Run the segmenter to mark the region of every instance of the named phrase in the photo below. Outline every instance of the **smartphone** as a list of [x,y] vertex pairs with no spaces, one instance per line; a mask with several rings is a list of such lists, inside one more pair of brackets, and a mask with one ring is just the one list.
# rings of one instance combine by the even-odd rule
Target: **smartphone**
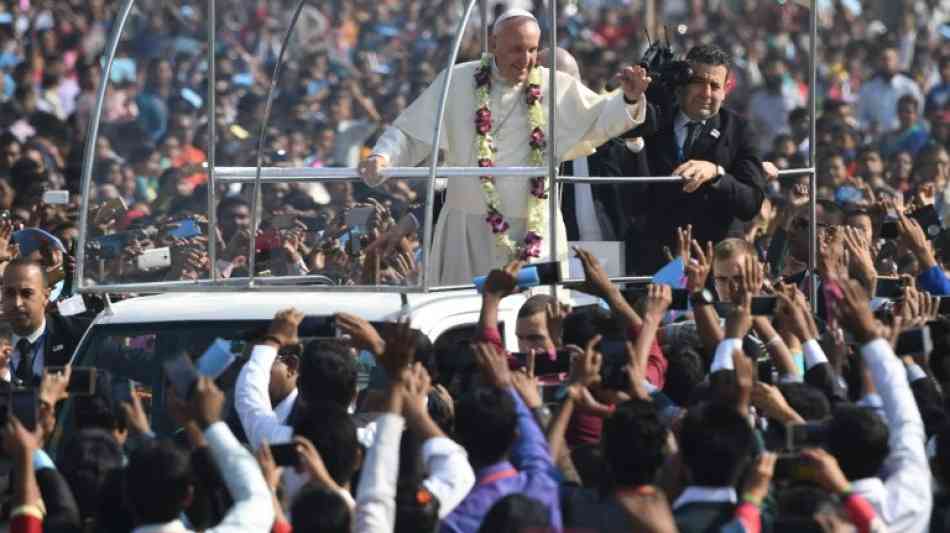
[[881,226],[880,237],[884,239],[896,239],[899,237],[898,222],[896,219],[890,218],[886,218]]
[[[689,309],[689,293],[687,289],[683,288],[672,288],[672,301],[669,309],[673,310],[684,311]],[[641,299],[647,296],[649,290],[645,287],[638,287],[634,288],[628,288],[623,290],[623,294],[629,304],[633,306]]]
[[348,210],[345,215],[345,225],[350,228],[359,227],[365,227],[376,209],[372,207],[355,207]]
[[182,89],[181,88],[180,97],[186,101],[196,109],[200,109],[203,105],[203,99],[193,90],[186,87]]
[[298,328],[298,336],[302,338],[337,338],[338,332],[335,321],[335,317],[331,316],[307,316],[301,322]]
[[44,191],[42,198],[42,203],[50,205],[65,205],[69,203],[70,196],[68,190],[53,190],[51,191]]
[[297,217],[297,221],[298,220],[305,225],[308,231],[314,232],[325,231],[327,224],[327,216],[317,216],[315,217]]
[[124,233],[106,235],[94,239],[90,242],[97,242],[99,249],[99,254],[101,259],[113,259],[121,255],[128,241],[128,235]]
[[11,391],[10,404],[10,410],[28,431],[32,432],[36,429],[38,414],[38,405],[36,393],[36,389],[20,389]]
[[786,424],[786,449],[794,451],[807,447],[817,447],[822,445],[826,442],[829,430],[829,424],[826,422],[811,422],[802,424]]
[[117,220],[123,216],[128,209],[127,205],[122,198],[115,198],[107,201],[97,210],[94,219],[94,224],[99,225],[105,224],[111,220]]
[[[569,372],[570,366],[571,352],[564,350],[557,350],[553,359],[546,353],[536,353],[534,372],[536,376],[547,375],[554,375]],[[515,361],[514,369],[518,369],[526,367],[529,353],[515,352],[510,355]]]
[[271,454],[277,466],[282,467],[296,467],[299,463],[299,455],[296,447],[296,443],[290,442],[292,443],[271,444],[270,447]]
[[901,278],[893,277],[879,277],[877,281],[875,292],[875,297],[894,299],[898,299],[903,296],[904,282]]
[[120,379],[112,382],[112,399],[117,412],[120,412],[117,407],[123,403],[132,404],[135,385],[133,381],[128,379]]
[[774,316],[777,303],[777,298],[774,296],[756,296],[751,298],[751,314],[754,316]]
[[145,250],[142,254],[137,257],[137,266],[139,270],[148,270],[164,268],[171,266],[170,247],[163,247],[161,248],[149,249]]
[[232,350],[232,345],[231,341],[219,338],[216,338],[204,353],[200,356],[196,362],[197,371],[201,374],[213,380],[215,380],[228,369],[237,357]]
[[281,246],[281,239],[279,231],[277,229],[271,228],[272,229],[263,230],[260,235],[257,236],[255,240],[255,248],[257,253],[266,252],[273,250]]
[[178,225],[167,233],[172,237],[179,239],[187,239],[201,235],[201,231],[194,219],[185,219],[174,223]]
[[230,127],[229,130],[237,139],[241,140],[245,140],[250,137],[250,133],[244,128],[239,125],[235,124]]
[[[97,370],[95,367],[73,367],[70,375],[70,379],[66,391],[72,395],[83,396],[89,396],[94,395],[96,390]],[[47,372],[52,374],[65,372],[65,367],[46,367]]]
[[295,227],[297,216],[294,214],[277,214],[270,219],[270,223],[273,228],[280,230],[289,229]]
[[199,378],[199,375],[187,353],[181,352],[176,356],[162,363],[163,369],[171,384],[175,394],[181,399],[187,399],[190,395],[195,385]]
[[941,231],[941,224],[939,216],[933,205],[927,205],[916,210],[909,216],[917,221],[928,239],[933,239],[939,235]]
[[793,454],[781,454],[777,457],[774,469],[774,477],[779,480],[794,481],[807,481],[816,479],[817,471],[816,466],[799,454],[791,453]]
[[933,344],[929,326],[925,326],[905,331],[898,335],[895,351],[898,356],[921,354],[925,355],[930,353],[933,349]]

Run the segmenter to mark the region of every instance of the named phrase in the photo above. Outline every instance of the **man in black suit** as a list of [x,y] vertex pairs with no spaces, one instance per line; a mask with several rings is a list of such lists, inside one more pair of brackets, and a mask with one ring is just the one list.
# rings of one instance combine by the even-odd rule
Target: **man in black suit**
[[[675,228],[692,224],[694,237],[701,243],[708,241],[718,242],[728,236],[738,235],[742,221],[751,220],[758,213],[764,198],[764,175],[747,122],[731,111],[720,106],[725,98],[730,61],[727,54],[716,46],[702,45],[689,50],[686,59],[693,71],[689,81],[674,88],[672,98],[653,97],[659,90],[647,95],[650,105],[645,124],[624,135],[628,137],[643,136],[646,145],[645,154],[651,176],[679,175],[684,182],[651,184],[644,193],[633,199],[632,212],[644,213],[646,221],[641,241],[628,244],[639,250],[636,271],[650,274],[665,263],[661,247],[672,244]],[[644,153],[624,155],[621,165],[624,175],[636,176]]]
[[10,359],[11,380],[30,387],[38,383],[45,366],[63,366],[67,364],[89,324],[88,320],[76,317],[65,317],[56,312],[46,313],[50,292],[45,271],[41,265],[27,259],[17,258],[9,264],[3,274],[2,310],[13,331],[12,343],[14,350]]

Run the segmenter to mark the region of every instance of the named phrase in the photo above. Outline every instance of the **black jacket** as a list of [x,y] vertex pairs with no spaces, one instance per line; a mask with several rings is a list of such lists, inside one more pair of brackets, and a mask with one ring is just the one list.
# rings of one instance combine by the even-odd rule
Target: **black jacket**
[[[91,324],[92,318],[86,314],[66,317],[56,312],[46,314],[46,333],[43,342],[43,356],[44,366],[64,366],[69,363],[85,332]],[[34,367],[34,385],[38,384],[41,377],[41,370]],[[12,372],[16,373],[15,367]]]
[[[645,226],[640,242],[627,244],[637,248],[641,256],[637,266],[641,273],[652,273],[665,263],[662,246],[671,245],[676,227],[693,224],[693,237],[702,244],[708,241],[718,242],[741,231],[741,221],[752,220],[757,214],[764,198],[765,178],[750,130],[745,120],[723,107],[718,114],[707,121],[685,158],[709,161],[725,168],[725,173],[715,185],[708,183],[692,194],[683,193],[681,183],[658,183],[649,185],[643,194],[630,198],[628,208],[646,215]],[[626,176],[641,176],[644,160],[650,176],[670,176],[681,163],[674,128],[675,114],[652,109],[647,114],[645,123],[627,133],[623,137],[644,136],[645,148],[642,154],[623,154],[621,169]]]
[[[591,186],[595,206],[600,222],[606,221],[610,226],[610,230],[617,239],[623,239],[627,231],[628,223],[621,196],[622,186],[618,184],[604,184]],[[595,153],[587,157],[589,176],[603,177],[620,175],[621,170],[615,154],[618,149],[626,149],[620,139],[614,139],[599,147]],[[562,186],[561,207],[569,242],[581,240],[575,208],[575,184],[567,183]],[[561,168],[561,176],[574,176],[574,161],[566,161]]]

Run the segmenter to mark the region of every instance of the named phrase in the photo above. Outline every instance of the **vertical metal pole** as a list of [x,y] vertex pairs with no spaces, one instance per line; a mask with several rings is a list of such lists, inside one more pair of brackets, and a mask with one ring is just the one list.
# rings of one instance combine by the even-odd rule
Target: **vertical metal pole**
[[75,277],[73,286],[77,292],[82,292],[83,286],[85,258],[85,245],[88,239],[89,207],[89,200],[99,127],[108,85],[110,81],[111,70],[121,36],[136,0],[126,0],[116,18],[105,52],[106,61],[102,70],[100,86],[98,88],[95,106],[91,115],[85,141],[84,155],[81,178],[80,234],[77,249]]
[[[556,128],[557,64],[557,25],[558,5],[557,0],[548,0],[550,11],[549,16],[550,32],[549,49],[551,54],[548,99],[548,131],[547,138],[549,206],[549,220],[547,236],[550,242],[551,261],[558,262],[558,227],[559,189],[557,185],[558,163],[555,134]],[[557,298],[558,289],[556,284],[551,284],[551,295]],[[564,277],[568,277],[569,273],[563,273]]]
[[248,287],[253,287],[255,283],[256,257],[256,232],[261,218],[259,212],[261,201],[262,186],[261,179],[261,172],[263,157],[263,148],[277,86],[279,82],[284,60],[285,53],[304,6],[308,0],[299,0],[291,17],[289,28],[284,36],[273,72],[271,82],[265,103],[265,115],[260,127],[257,145],[255,176],[251,205],[251,220],[248,259],[249,278]]
[[208,106],[207,110],[208,128],[208,167],[207,171],[208,185],[208,251],[210,266],[210,280],[217,281],[217,241],[216,192],[216,69],[215,61],[216,37],[216,0],[208,0],[208,79]]
[[438,155],[446,105],[453,76],[455,63],[464,37],[464,33],[478,0],[470,0],[456,31],[455,40],[447,64],[436,117],[436,126],[433,138],[429,176],[425,207],[426,211],[423,230],[423,246],[422,251],[423,277],[422,284],[423,292],[429,292],[431,279],[430,263],[429,258],[431,254],[435,193],[435,182],[437,174],[439,160]]
[[489,15],[488,0],[480,0],[480,4],[481,30],[480,34],[481,44],[481,53],[484,54],[488,52],[489,25],[489,21],[488,19]]
[[809,86],[809,144],[808,157],[809,165],[813,170],[810,176],[810,189],[809,210],[810,214],[809,233],[809,275],[811,279],[809,296],[813,312],[818,313],[818,279],[816,271],[817,261],[817,213],[816,209],[817,187],[816,146],[816,105],[817,101],[816,60],[817,36],[817,0],[812,0],[810,18],[810,45]]

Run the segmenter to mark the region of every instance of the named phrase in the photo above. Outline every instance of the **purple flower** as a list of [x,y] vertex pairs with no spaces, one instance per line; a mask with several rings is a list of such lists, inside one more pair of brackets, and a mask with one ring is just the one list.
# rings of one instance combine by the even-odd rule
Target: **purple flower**
[[491,77],[490,68],[484,67],[479,67],[476,71],[474,76],[477,87],[484,87],[491,88]]
[[530,179],[530,193],[537,198],[541,199],[545,199],[548,197],[546,191],[546,177],[535,177]]
[[482,135],[485,135],[491,131],[492,127],[492,116],[490,111],[485,106],[476,111],[475,118],[475,123],[477,132]]
[[505,221],[503,216],[497,212],[493,212],[487,216],[486,221],[491,227],[494,234],[505,233],[509,228],[509,224]]
[[541,251],[542,237],[538,234],[534,232],[528,232],[524,239],[524,244],[522,250],[521,256],[523,260],[528,260],[532,258],[537,258],[541,256]]
[[526,93],[526,101],[528,105],[532,105],[542,100],[542,92],[540,86],[532,84],[527,86]]
[[493,167],[494,165],[492,159],[484,158],[478,160],[478,166],[483,168],[488,167]]
[[536,127],[531,133],[529,143],[531,147],[535,149],[539,149],[543,150],[546,146],[546,139],[545,135],[543,131],[540,127]]

